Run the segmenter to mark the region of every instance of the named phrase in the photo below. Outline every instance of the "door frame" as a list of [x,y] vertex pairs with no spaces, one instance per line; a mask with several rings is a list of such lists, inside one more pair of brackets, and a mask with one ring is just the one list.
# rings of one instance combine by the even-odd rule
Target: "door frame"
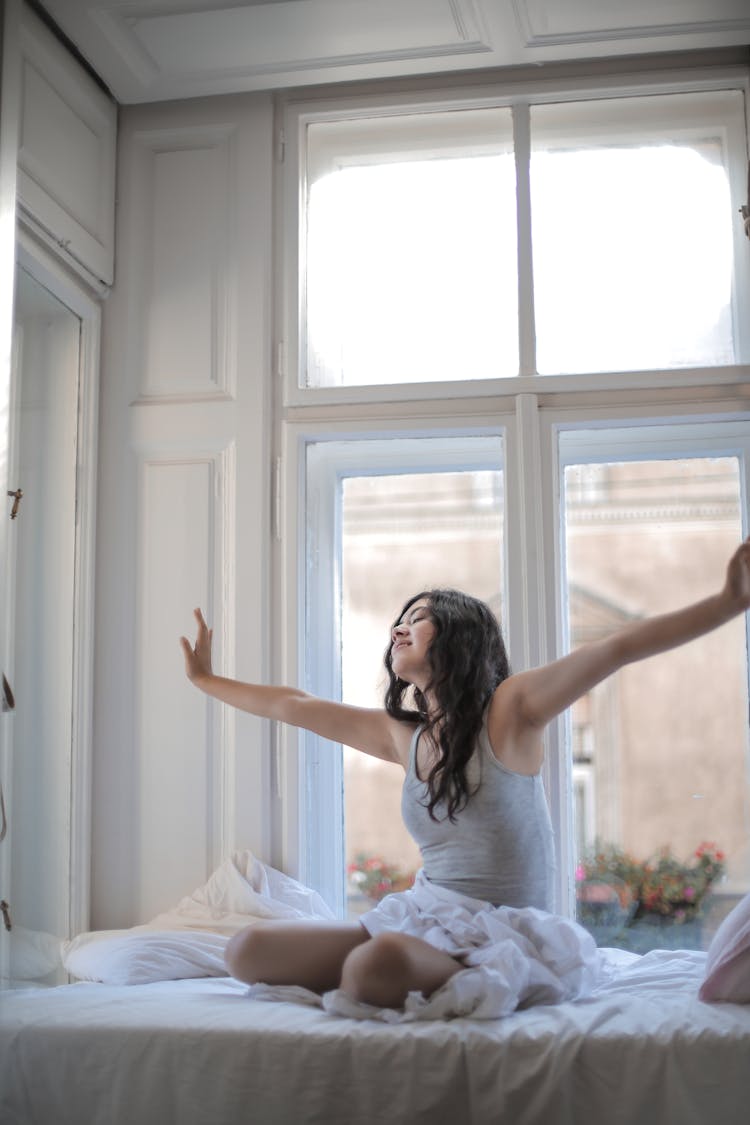
[[[98,408],[101,313],[98,301],[71,273],[19,223],[16,250],[16,271],[24,270],[76,316],[80,323],[76,449],[76,491],[72,658],[72,685],[70,863],[68,901],[69,937],[84,931],[89,927],[90,905],[92,755],[92,736],[94,661],[95,557]],[[8,649],[12,639],[6,638]],[[13,810],[8,808],[9,821]]]
[[[17,160],[20,124],[20,79],[21,61],[19,44],[20,24],[20,0],[0,0],[0,325],[0,501],[0,570],[5,571],[7,555],[9,512],[7,490],[7,468],[12,334],[13,330],[13,299],[15,279],[15,248],[17,175]],[[7,779],[6,768],[10,716],[0,713],[0,790]],[[9,845],[7,837],[0,845],[0,898],[6,898],[10,872],[10,856]],[[5,613],[0,613],[0,673],[7,669],[9,639]],[[0,941],[0,981],[7,978],[8,941]]]

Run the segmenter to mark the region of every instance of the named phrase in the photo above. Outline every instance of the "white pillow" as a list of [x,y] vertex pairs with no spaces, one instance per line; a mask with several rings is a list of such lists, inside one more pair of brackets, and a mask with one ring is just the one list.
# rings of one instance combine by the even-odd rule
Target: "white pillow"
[[750,893],[725,917],[714,937],[708,951],[706,973],[699,992],[699,999],[706,1001],[729,1001],[737,1003],[750,1003]]
[[181,901],[176,907],[132,929],[85,933],[62,945],[62,957],[65,968],[78,979],[115,984],[135,984],[195,977],[228,975],[224,963],[224,951],[230,936],[263,918],[332,919],[334,914],[316,892],[257,860],[250,851],[235,853],[217,868],[206,883]]
[[168,980],[229,975],[223,959],[228,937],[218,934],[194,931],[172,931],[122,930],[85,933],[62,945],[62,960],[67,971],[77,979],[117,985],[141,984]]

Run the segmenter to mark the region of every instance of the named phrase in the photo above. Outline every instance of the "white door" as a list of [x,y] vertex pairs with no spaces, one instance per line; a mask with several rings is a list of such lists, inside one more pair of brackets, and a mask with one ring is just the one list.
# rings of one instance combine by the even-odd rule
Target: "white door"
[[4,945],[0,965],[6,986],[52,985],[66,979],[59,958],[60,940],[70,935],[71,838],[76,546],[76,481],[81,319],[23,268],[17,269],[8,453],[8,496],[7,561],[4,578],[5,621],[10,640],[6,648],[7,674],[15,699],[15,710],[4,715],[5,733],[2,769],[7,833],[3,846],[1,898],[7,903],[0,939]]

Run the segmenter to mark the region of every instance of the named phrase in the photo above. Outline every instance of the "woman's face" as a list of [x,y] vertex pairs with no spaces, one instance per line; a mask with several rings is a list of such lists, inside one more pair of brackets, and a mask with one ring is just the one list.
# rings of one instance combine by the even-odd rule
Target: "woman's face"
[[391,665],[396,676],[424,690],[431,677],[431,670],[428,657],[428,652],[436,631],[428,599],[422,597],[407,608],[399,621],[392,629],[391,642]]

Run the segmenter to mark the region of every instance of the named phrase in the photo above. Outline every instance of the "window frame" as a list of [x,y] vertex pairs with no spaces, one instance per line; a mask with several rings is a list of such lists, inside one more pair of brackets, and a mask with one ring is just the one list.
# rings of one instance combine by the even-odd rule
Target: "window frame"
[[[279,264],[277,296],[276,365],[284,407],[341,405],[365,401],[375,403],[537,392],[540,380],[554,380],[557,390],[574,392],[616,389],[622,385],[672,388],[700,385],[720,370],[723,382],[740,382],[750,357],[750,332],[740,311],[750,305],[750,266],[740,250],[744,236],[738,219],[733,230],[735,265],[733,318],[736,352],[740,362],[734,365],[649,371],[541,375],[536,373],[533,316],[531,221],[529,176],[531,107],[562,101],[610,100],[662,94],[696,93],[738,89],[744,94],[747,119],[750,115],[750,76],[746,67],[736,65],[696,67],[688,56],[677,56],[675,65],[666,69],[645,69],[606,78],[595,72],[540,81],[537,75],[501,82],[485,79],[470,87],[359,93],[348,97],[305,99],[289,96],[278,101],[277,149],[282,163],[279,226]],[[308,188],[305,161],[305,137],[308,124],[343,119],[365,119],[377,116],[509,107],[513,113],[518,193],[519,330],[520,374],[506,378],[377,386],[308,387],[304,385],[305,338],[303,321],[305,302],[302,248],[304,244],[304,206]],[[743,204],[749,143],[745,135],[745,154],[734,154],[729,166],[733,211]]]
[[[555,478],[558,507],[554,548],[556,604],[554,608],[555,649],[560,654],[570,651],[569,620],[565,558],[564,472],[567,465],[616,461],[667,460],[696,457],[737,457],[739,461],[741,518],[744,537],[750,532],[750,413],[729,416],[666,417],[605,419],[601,417],[573,422],[550,421],[549,437],[556,450]],[[575,916],[575,884],[574,765],[572,757],[571,715],[568,710],[549,727],[546,751],[547,784],[558,851],[558,899],[564,913]],[[750,691],[750,615],[746,615],[745,638],[749,695]]]
[[[300,483],[302,501],[295,512],[298,564],[295,601],[302,608],[297,617],[307,626],[287,635],[286,663],[297,665],[293,681],[306,690],[330,699],[341,699],[340,642],[341,638],[340,595],[341,583],[340,484],[346,477],[504,468],[503,427],[476,423],[470,427],[392,433],[299,432],[295,441],[297,467],[291,471]],[[317,889],[339,917],[345,916],[346,900],[343,825],[343,756],[341,746],[303,730],[295,731],[286,728],[280,732],[278,776],[283,778],[284,806],[287,811],[285,861],[302,882]]]
[[[466,103],[511,105],[527,164],[519,163],[519,174],[528,177],[529,106],[550,101],[741,88],[750,119],[750,71],[734,54],[726,61],[715,53],[613,62],[614,77],[606,79],[595,64],[520,71],[499,82],[496,73],[474,76],[468,88],[450,80],[371,84],[278,96],[276,121],[279,165],[275,219],[275,352],[274,429],[270,445],[273,473],[272,529],[268,557],[272,594],[272,664],[275,682],[304,685],[305,617],[305,443],[311,441],[503,431],[505,472],[507,639],[514,669],[542,664],[564,651],[561,563],[559,434],[569,430],[631,429],[670,424],[735,422],[750,431],[750,362],[720,367],[571,375],[535,375],[533,361],[533,323],[520,317],[521,374],[506,379],[469,382],[318,388],[297,386],[297,336],[301,306],[297,298],[298,223],[305,187],[299,165],[306,122],[355,113],[412,112],[426,108],[449,109]],[[280,725],[274,728],[271,779],[271,863],[305,880],[309,847],[300,813],[306,785],[306,763],[298,731]],[[571,781],[561,749],[565,735],[562,720],[548,728],[544,772],[558,850],[557,909],[572,913],[574,902]],[[520,265],[521,306],[528,308],[531,277]],[[530,213],[519,207],[519,239],[530,241]],[[741,305],[750,309],[750,292],[745,292]]]

